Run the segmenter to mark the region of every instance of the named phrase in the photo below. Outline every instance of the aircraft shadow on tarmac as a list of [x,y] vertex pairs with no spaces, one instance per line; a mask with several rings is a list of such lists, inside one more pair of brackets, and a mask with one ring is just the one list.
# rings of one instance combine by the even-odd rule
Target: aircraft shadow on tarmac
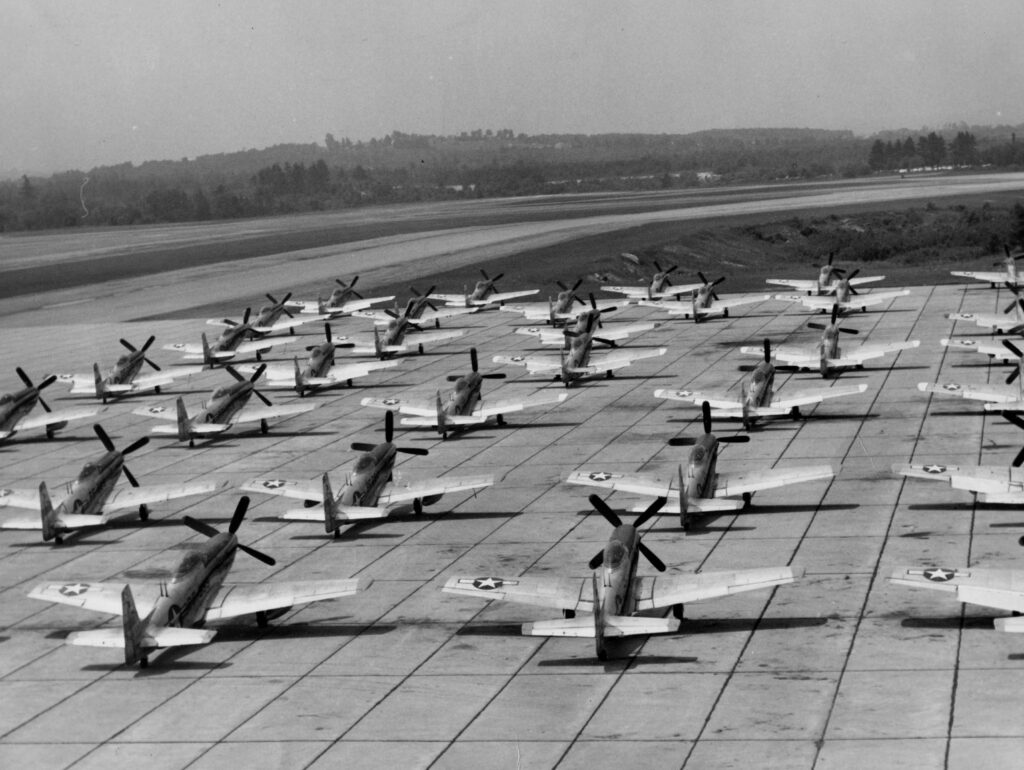
[[910,618],[904,617],[899,621],[902,627],[910,629],[935,629],[939,630],[976,629],[992,629],[993,617],[963,617],[956,615],[944,617],[916,617]]

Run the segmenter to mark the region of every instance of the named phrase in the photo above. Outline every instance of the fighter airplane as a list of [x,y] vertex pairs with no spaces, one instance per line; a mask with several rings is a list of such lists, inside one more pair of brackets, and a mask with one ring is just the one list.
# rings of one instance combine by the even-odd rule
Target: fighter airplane
[[403,318],[413,327],[418,329],[431,324],[436,328],[440,328],[440,320],[477,312],[481,309],[479,306],[459,307],[448,305],[439,308],[430,302],[435,287],[431,286],[425,294],[421,294],[414,287],[410,287],[413,297],[409,299],[404,310],[399,314],[397,303],[394,310],[369,309],[356,311],[351,315],[374,319],[378,325],[388,325],[395,319],[399,317]]
[[[823,265],[814,265],[820,268],[818,278],[813,280],[807,279],[766,279],[766,283],[785,286],[804,292],[808,295],[834,295],[846,271],[833,265],[835,252],[830,252],[827,263]],[[885,276],[874,276],[858,278],[851,277],[848,283],[851,287],[882,280]]]
[[[839,314],[845,314],[855,311],[858,307],[863,313],[870,307],[890,301],[898,297],[910,295],[908,289],[874,292],[863,294],[857,291],[853,282],[856,275],[860,272],[858,268],[847,277],[839,279],[832,296],[819,297],[815,296],[791,295],[775,295],[776,300],[797,302],[814,311],[822,313],[828,312],[831,308],[838,307]],[[881,280],[885,276],[880,276],[876,279]]]
[[[684,531],[690,530],[693,515],[741,509],[749,506],[754,493],[761,490],[832,478],[836,474],[830,465],[774,468],[733,473],[717,471],[718,448],[721,443],[742,443],[751,440],[748,435],[718,437],[711,432],[710,404],[704,401],[702,408],[704,435],[697,439],[690,437],[672,438],[669,446],[693,446],[686,463],[677,465],[675,477],[665,478],[647,474],[619,473],[603,471],[576,471],[569,476],[568,483],[583,485],[669,499],[665,512],[680,513],[680,523]],[[631,510],[643,510],[642,504]]]
[[394,479],[394,467],[397,453],[428,455],[428,450],[416,447],[401,447],[393,444],[394,414],[388,411],[385,420],[385,442],[378,444],[356,442],[351,445],[352,450],[364,452],[357,460],[336,497],[333,493],[328,476],[325,472],[320,479],[308,480],[288,480],[277,478],[256,478],[246,481],[241,487],[243,491],[256,492],[304,500],[307,508],[288,510],[280,517],[285,520],[322,522],[327,533],[339,537],[341,526],[365,520],[385,518],[396,513],[395,507],[410,502],[415,515],[423,514],[423,506],[435,503],[446,493],[488,487],[495,483],[492,475],[464,477],[438,477],[398,484]]
[[[114,366],[105,374],[101,373],[98,364],[93,363],[93,375],[58,375],[59,379],[72,381],[70,393],[76,395],[93,395],[101,400],[105,405],[110,398],[118,398],[150,390],[159,394],[162,387],[172,385],[176,378],[187,377],[202,371],[202,366],[173,367],[165,371],[147,357],[146,353],[155,340],[155,336],[150,336],[142,348],[137,348],[123,338],[118,341],[130,352],[119,357]],[[139,375],[143,362],[159,373],[142,376]]]
[[1015,295],[1015,299],[1000,313],[950,313],[945,316],[948,320],[958,321],[973,322],[980,327],[991,328],[994,333],[1021,333],[1024,329],[1024,299],[1019,298],[1020,291],[1017,286],[1006,282],[1006,287]]
[[434,427],[443,439],[447,438],[448,432],[486,423],[493,416],[499,426],[505,424],[504,414],[562,402],[568,397],[565,393],[539,393],[526,398],[481,402],[482,380],[487,379],[504,379],[506,375],[502,373],[480,374],[476,348],[470,348],[471,373],[464,375],[450,375],[447,379],[455,383],[454,389],[446,401],[442,399],[441,390],[437,391],[436,404],[417,403],[394,397],[382,398],[365,398],[360,402],[364,406],[386,409],[413,416],[402,419],[401,425]]
[[698,323],[710,317],[716,316],[729,317],[730,308],[766,301],[772,298],[770,294],[750,295],[729,298],[722,301],[713,288],[724,281],[726,277],[721,277],[710,283],[699,270],[698,274],[702,282],[692,294],[689,307],[672,303],[640,300],[639,305],[666,311],[673,315],[681,315]]
[[[256,389],[254,384],[263,373],[265,365],[261,365],[248,380],[230,366],[225,367],[229,374],[236,379],[236,383],[215,388],[209,399],[195,415],[189,416],[182,398],[176,399],[176,409],[173,414],[162,406],[145,407],[134,410],[133,414],[174,421],[176,425],[168,426],[161,425],[151,428],[152,433],[174,435],[180,441],[189,440],[189,447],[194,447],[195,439],[223,433],[236,424],[259,421],[261,433],[265,434],[269,431],[268,420],[300,414],[314,409],[316,404],[274,405]],[[246,403],[254,394],[267,406],[263,407],[246,407]]]
[[[521,313],[529,321],[542,321],[553,326],[562,325],[570,321],[577,320],[579,315],[574,309],[577,301],[587,310],[587,304],[574,293],[584,281],[581,277],[570,287],[559,280],[555,282],[561,290],[553,301],[549,296],[547,303],[518,303],[510,305],[506,304],[501,307],[501,311]],[[615,304],[616,300],[603,300],[599,302],[591,299],[593,307],[604,312],[609,312]]]
[[[574,327],[567,330],[577,334],[591,334],[594,341],[610,347],[616,347],[618,342],[626,339],[630,336],[657,328],[662,325],[658,322],[639,322],[627,324],[618,323],[611,325],[605,325],[602,320],[602,316],[616,312],[619,308],[614,305],[599,305],[593,294],[589,294],[590,306],[576,314]],[[537,338],[541,344],[568,346],[570,337],[560,328],[532,327],[518,327],[514,333]],[[600,334],[592,333],[595,325]]]
[[[390,360],[386,361],[354,362],[335,364],[335,352],[338,347],[353,348],[353,343],[340,342],[348,337],[334,338],[329,324],[325,323],[326,342],[306,348],[310,353],[309,359],[304,367],[300,367],[298,358],[294,358],[294,367],[269,366],[266,371],[267,377],[266,387],[277,389],[286,388],[295,390],[300,397],[304,397],[307,391],[338,386],[345,384],[351,388],[353,380],[368,375],[371,371],[398,366],[399,361]],[[239,372],[250,373],[256,371],[248,366],[241,366]]]
[[1015,363],[1018,357],[1002,344],[1004,340],[992,338],[987,339],[949,338],[941,338],[940,344],[953,350],[987,355],[994,359],[999,358],[1006,364]]
[[[1001,344],[1014,355],[1016,366],[1007,377],[1004,384],[992,383],[969,384],[953,382],[938,383],[920,382],[917,387],[919,391],[945,396],[986,402],[983,407],[987,411],[1001,411],[1005,412],[1024,411],[1024,380],[1021,376],[1024,371],[1024,352],[1007,339],[1002,339]],[[1016,380],[1018,385],[1011,386]]]
[[779,398],[774,388],[775,368],[771,361],[771,347],[769,339],[764,339],[764,358],[741,383],[740,398],[711,395],[689,390],[657,389],[654,397],[688,403],[699,406],[706,401],[710,403],[713,418],[741,418],[745,429],[749,430],[756,421],[763,418],[790,415],[794,420],[801,417],[800,407],[820,403],[826,399],[844,397],[866,392],[867,384],[847,385],[836,385],[789,393]]
[[382,336],[378,327],[374,326],[372,342],[356,343],[351,352],[357,355],[372,355],[383,360],[395,355],[415,352],[422,355],[425,350],[425,345],[456,338],[466,334],[464,329],[424,332],[417,332],[407,339],[407,335],[417,328],[409,318],[389,312],[391,320]]
[[568,350],[562,349],[558,358],[551,354],[529,355],[495,355],[492,360],[496,363],[526,366],[528,372],[554,375],[555,379],[560,379],[567,388],[583,377],[598,375],[603,372],[610,378],[615,369],[627,366],[637,360],[664,355],[668,348],[645,350],[619,350],[592,354],[593,343],[600,340],[594,334],[598,316],[590,315],[585,332],[566,330],[563,333],[568,342]]
[[[86,463],[75,480],[66,484],[61,494],[51,497],[44,481],[35,489],[0,489],[0,507],[34,508],[38,513],[31,517],[10,519],[0,522],[0,529],[42,530],[43,541],[61,544],[68,533],[81,529],[106,526],[112,520],[132,515],[128,509],[136,509],[141,520],[149,519],[149,504],[190,496],[212,493],[227,484],[210,481],[141,486],[125,463],[125,457],[150,441],[145,436],[122,450],[118,450],[100,425],[95,423],[94,430],[107,451],[99,460]],[[130,486],[114,487],[123,472]]]
[[462,294],[441,294],[435,293],[430,296],[442,301],[451,306],[462,307],[484,307],[496,305],[500,305],[509,300],[532,295],[539,293],[539,289],[525,290],[506,292],[497,292],[496,283],[505,275],[502,273],[492,278],[481,267],[480,272],[485,280],[477,281],[473,291]]
[[663,270],[655,259],[653,263],[657,271],[652,277],[650,283],[646,286],[607,286],[601,287],[606,291],[625,295],[630,301],[645,300],[651,301],[677,298],[681,300],[683,294],[688,294],[701,287],[701,283],[673,286],[669,277],[671,273],[678,269],[678,265],[672,265]]
[[298,340],[298,336],[285,336],[251,339],[255,332],[254,327],[248,323],[251,311],[247,308],[241,323],[225,319],[221,323],[228,326],[211,346],[205,333],[201,333],[201,345],[185,343],[175,343],[163,346],[163,349],[183,352],[186,360],[202,360],[204,365],[213,367],[241,356],[254,354],[258,362],[262,353],[275,346],[287,344]]
[[[318,317],[305,316],[297,318],[285,307],[292,294],[288,293],[280,302],[270,294],[264,295],[275,304],[260,307],[256,317],[253,321],[249,322],[250,308],[246,309],[242,324],[230,319],[211,319],[207,320],[207,325],[235,327],[239,325],[243,326],[245,335],[250,338],[261,338],[279,331],[287,331],[293,335],[295,327],[324,318]],[[288,315],[288,320],[283,321],[279,320],[284,315]]]
[[244,517],[249,500],[241,496],[226,534],[212,526],[187,516],[182,520],[187,526],[211,539],[190,548],[167,579],[156,583],[94,582],[90,580],[71,580],[39,584],[28,594],[29,598],[80,607],[92,611],[121,616],[121,627],[72,632],[65,641],[73,645],[123,648],[125,664],[148,667],[150,653],[160,648],[207,644],[215,637],[217,631],[201,628],[208,622],[252,614],[261,628],[297,605],[349,596],[366,589],[373,581],[367,578],[276,582],[223,585],[238,549],[272,567],[276,562],[269,555],[238,542],[236,534]]
[[677,631],[687,603],[722,597],[742,592],[792,583],[803,574],[803,568],[777,567],[654,577],[636,575],[641,553],[661,573],[667,567],[642,541],[639,528],[658,512],[666,500],[658,497],[632,524],[626,524],[595,494],[588,498],[594,507],[614,528],[607,545],[590,560],[589,567],[597,572],[589,578],[449,576],[442,590],[452,594],[507,601],[562,610],[564,618],[524,623],[521,630],[523,635],[594,638],[597,657],[603,661],[616,651],[608,641],[629,636],[671,633]]
[[[978,502],[991,504],[1024,505],[1024,472],[1020,469],[1024,461],[1024,448],[1011,461],[1010,466],[946,465],[938,463],[923,464],[896,464],[892,466],[892,472],[905,477],[948,482],[953,489],[961,489],[974,493]],[[1014,413],[1004,413],[1005,417],[1017,427],[1024,428],[1024,419]]]
[[970,278],[976,280],[990,282],[991,288],[996,288],[997,284],[1006,283],[1016,287],[1021,284],[1016,265],[1017,260],[1024,257],[1024,253],[1011,253],[1009,246],[1004,244],[1005,259],[994,262],[994,265],[1004,265],[1003,272],[950,271],[953,276]]
[[984,568],[898,567],[887,580],[894,584],[941,591],[953,594],[958,601],[1012,612],[1014,616],[995,619],[994,626],[997,630],[1013,633],[1024,633],[1024,617],[1018,617],[1024,610],[1024,570],[1001,568]]
[[314,314],[333,318],[351,314],[356,311],[365,309],[377,303],[393,300],[395,295],[365,298],[353,288],[360,278],[357,274],[348,285],[340,279],[335,279],[335,283],[340,287],[333,290],[326,302],[319,296],[316,301],[303,301],[293,302],[292,306],[298,306],[302,313]]
[[[918,347],[920,340],[899,342],[865,343],[853,349],[841,350],[839,343],[839,333],[858,334],[858,330],[837,326],[838,308],[833,306],[831,321],[828,325],[808,321],[807,327],[823,330],[820,342],[815,347],[801,347],[789,345],[782,345],[775,349],[775,360],[785,365],[808,371],[817,367],[824,378],[840,369],[854,367],[862,368],[865,361],[880,357],[890,353]],[[740,348],[742,354],[762,355],[762,349],[755,346],[744,346]]]
[[[42,398],[39,392],[54,383],[58,379],[56,375],[50,375],[36,385],[19,366],[14,369],[26,387],[18,391],[0,396],[0,441],[9,438],[18,432],[40,427],[45,429],[46,438],[51,438],[70,421],[93,417],[102,411],[102,407],[82,407],[54,412]],[[44,409],[43,415],[28,416],[37,403]]]

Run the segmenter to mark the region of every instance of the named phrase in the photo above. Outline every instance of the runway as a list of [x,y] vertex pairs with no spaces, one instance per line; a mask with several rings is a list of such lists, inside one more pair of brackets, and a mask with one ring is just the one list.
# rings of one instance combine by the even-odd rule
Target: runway
[[[542,768],[613,767],[687,768],[1010,767],[1018,763],[1024,735],[1017,702],[1024,682],[1024,640],[991,629],[996,613],[884,581],[896,565],[1015,567],[1024,517],[1014,508],[976,506],[969,493],[891,475],[890,465],[909,461],[1008,464],[1022,444],[1019,429],[967,402],[933,399],[915,389],[918,381],[996,381],[1005,369],[939,346],[938,338],[977,331],[944,318],[945,312],[990,312],[1009,303],[1008,292],[977,284],[915,288],[880,312],[858,313],[843,322],[871,341],[921,339],[920,347],[842,375],[838,382],[866,382],[867,393],[805,410],[805,420],[773,420],[722,452],[720,470],[832,462],[836,479],[757,493],[750,511],[713,518],[684,536],[674,514],[654,518],[644,539],[674,573],[783,565],[804,567],[807,576],[794,585],[688,606],[679,634],[650,638],[627,658],[599,663],[588,640],[521,637],[521,623],[553,617],[552,612],[445,595],[439,589],[449,574],[588,576],[587,562],[611,534],[608,524],[588,508],[587,489],[562,483],[576,469],[673,473],[687,450],[668,446],[669,438],[700,433],[699,412],[653,398],[655,388],[732,389],[756,359],[738,354],[742,344],[815,342],[809,314],[772,300],[699,325],[635,307],[615,318],[666,321],[628,346],[666,346],[668,354],[573,388],[566,403],[447,439],[423,430],[399,431],[397,442],[430,449],[429,457],[404,457],[398,471],[409,478],[494,472],[499,483],[479,493],[447,496],[422,515],[357,527],[334,541],[317,526],[279,521],[285,500],[256,495],[239,539],[275,557],[273,569],[239,554],[229,582],[363,576],[375,583],[356,597],[295,608],[263,630],[251,622],[221,625],[212,645],[159,652],[145,671],[120,665],[121,651],[65,646],[67,632],[114,624],[94,613],[29,600],[26,593],[41,580],[142,581],[181,557],[181,545],[202,539],[178,523],[184,513],[225,528],[242,482],[253,476],[342,479],[356,457],[351,441],[382,441],[383,413],[358,406],[365,395],[431,399],[449,374],[469,371],[468,346],[479,349],[483,371],[496,371],[491,355],[531,350],[531,341],[513,332],[518,316],[492,310],[442,325],[466,330],[465,336],[344,388],[310,396],[318,409],[258,431],[239,431],[189,450],[156,436],[128,462],[143,484],[211,477],[235,488],[196,502],[156,504],[148,524],[131,520],[54,548],[31,533],[0,531],[0,765],[83,768],[144,764],[148,767]],[[118,340],[194,341],[206,319],[132,320],[200,305],[259,285],[272,292],[290,285],[296,263],[280,255],[256,259],[241,289],[216,277],[226,264],[128,281],[65,290],[3,300],[5,360],[34,376],[112,364]],[[36,432],[0,445],[4,463],[0,486],[59,485],[103,450],[88,426],[77,422],[49,441]],[[171,392],[110,404],[100,422],[120,446],[146,434],[153,422],[130,411],[143,404],[171,405],[178,392],[194,407],[227,377],[207,371]],[[409,262],[435,252],[464,254],[537,235],[524,229],[507,238],[484,227],[455,237],[407,237]],[[505,383],[485,383],[484,397],[506,398],[562,385],[509,368]],[[310,260],[309,280],[338,273],[326,252]],[[77,403],[59,382],[43,393],[53,408]],[[821,384],[815,373],[782,375],[780,388]],[[286,363],[303,354],[304,340],[268,357]],[[335,324],[335,333],[367,331],[368,322],[351,319]],[[606,499],[617,510],[642,499],[617,492]],[[175,353],[153,349],[158,364],[173,365]],[[736,422],[714,427],[725,436],[739,430]],[[311,325],[302,332],[318,343],[323,332]],[[9,371],[0,392],[20,387]],[[275,402],[298,398],[267,391]]]

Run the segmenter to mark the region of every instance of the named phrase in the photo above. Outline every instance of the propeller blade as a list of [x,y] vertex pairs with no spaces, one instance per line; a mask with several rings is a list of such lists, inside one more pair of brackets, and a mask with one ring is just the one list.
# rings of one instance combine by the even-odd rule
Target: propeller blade
[[1016,307],[1019,300],[1015,299],[1005,307],[1006,308],[1002,311],[1005,315],[1009,313]]
[[1019,428],[1024,429],[1024,420],[1021,416],[1016,413],[1003,411],[1002,414],[1007,420]]
[[848,281],[853,279],[861,271],[860,267],[852,272],[848,275],[846,280]]
[[1006,348],[1010,350],[1019,358],[1024,357],[1024,355],[1021,351],[1014,343],[1009,340],[1004,338],[1001,342]]
[[696,444],[696,438],[683,436],[685,437],[676,437],[669,439],[668,444],[670,446],[692,446]]
[[119,341],[123,346],[131,352],[136,352],[138,348],[136,348],[125,339],[121,338]]
[[709,402],[705,401],[701,404],[703,426],[705,434],[709,434],[712,432],[711,411]]
[[264,295],[275,305],[277,305],[282,304],[272,295],[268,293]]
[[385,440],[390,443],[392,441],[394,433],[394,411],[388,410],[385,416]]
[[617,527],[622,524],[620,517],[596,494],[592,494],[587,498],[596,511],[600,513],[612,526]]
[[140,486],[136,478],[130,471],[126,465],[122,465],[122,471],[132,487],[136,487],[136,488]]
[[470,349],[471,369],[474,373],[478,371],[478,362],[477,351],[475,347]]
[[678,268],[678,264],[674,264],[667,268],[664,272],[667,274],[671,273],[677,270]]
[[504,373],[492,373],[488,374],[481,375],[481,379],[504,379],[508,376]]
[[652,260],[652,262],[656,268],[657,272],[661,273],[664,272],[661,268],[657,260]]
[[95,423],[93,426],[95,433],[98,437],[107,451],[115,451],[115,446],[106,432],[99,423]]
[[353,442],[350,446],[351,449],[355,451],[369,452],[375,449],[376,445],[371,443],[363,442]]
[[583,278],[578,278],[574,284],[573,285],[570,291],[575,292],[583,282]]
[[186,515],[181,518],[184,524],[195,531],[208,536],[209,537],[213,537],[220,534],[218,530],[212,526],[204,522],[195,519],[190,516]]
[[569,292],[570,290],[568,286],[560,280],[556,280],[555,282],[558,287],[563,291],[565,292]]
[[1005,381],[1006,384],[1011,384],[1016,380],[1019,375],[1019,368],[1014,368],[1011,372],[1007,377]]
[[424,448],[414,447],[396,447],[396,451],[408,454],[423,456],[430,454],[428,450]]
[[232,366],[228,364],[224,368],[236,381],[243,382],[247,380]]
[[818,330],[824,330],[829,327],[824,324],[817,322],[808,322],[806,327]]
[[610,347],[617,347],[617,343],[613,340],[605,338],[595,336],[592,337],[593,341],[601,343],[606,345]]
[[237,532],[244,518],[250,501],[248,496],[241,496],[237,504],[236,508],[232,516],[228,531],[233,534]]
[[[266,368],[266,364],[261,364],[255,371],[249,379],[249,383],[255,383],[262,375]],[[240,380],[244,380],[244,378],[239,378]]]
[[1012,467],[1020,467],[1024,462],[1024,448],[1022,448],[1015,457],[1012,463]]
[[254,387],[253,386],[252,393],[258,398],[267,406],[272,406],[272,403],[267,397]]
[[827,265],[831,267],[832,266],[835,253],[834,251],[830,251],[827,262]]
[[149,443],[149,437],[144,436],[134,442],[121,452],[122,456],[130,454],[148,443]]
[[664,572],[667,568],[665,564],[656,556],[652,550],[642,542],[638,542],[638,549],[659,572]]
[[16,372],[25,385],[30,388],[34,387],[34,386],[31,380],[27,375],[20,367],[16,367]]
[[859,330],[842,327],[837,327],[837,331],[848,334],[859,334]]
[[349,283],[348,288],[353,288],[357,283],[359,279],[359,275],[355,275],[357,276],[354,276],[351,282]]
[[238,324],[237,322],[226,318],[221,320],[223,323],[229,326],[237,326]]
[[588,563],[589,569],[595,569],[600,566],[603,562],[603,549],[593,557],[591,559]]
[[662,507],[666,504],[668,498],[660,497],[655,499],[641,515],[634,521],[633,525],[636,529],[640,527],[660,511]]
[[697,274],[701,281],[706,285],[709,283],[705,276],[704,275],[701,271],[697,271]]
[[251,547],[239,543],[236,547],[240,550],[262,562],[270,566],[275,566],[276,562],[273,558]]
[[746,443],[750,441],[750,436],[746,434],[732,436],[720,437],[717,440],[721,443]]
[[161,367],[151,361],[148,357],[144,357],[144,361],[152,368],[157,371],[161,371]]
[[714,281],[711,285],[716,286],[720,284],[726,280],[726,276],[722,276]]
[[766,363],[770,363],[771,357],[771,347],[770,340],[766,337],[763,344],[764,348],[764,359]]
[[251,308],[247,307],[244,313],[242,323],[247,324],[249,320],[251,313]]
[[43,409],[47,412],[51,412],[52,410],[42,397],[37,394],[37,398],[38,402]]
[[831,312],[831,324],[835,326],[838,316],[839,307],[838,304],[833,304]]

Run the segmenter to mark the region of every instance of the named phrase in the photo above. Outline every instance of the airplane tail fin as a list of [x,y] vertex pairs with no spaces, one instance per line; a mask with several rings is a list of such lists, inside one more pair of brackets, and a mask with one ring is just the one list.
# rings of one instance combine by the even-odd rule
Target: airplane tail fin
[[39,487],[40,503],[40,509],[42,525],[42,534],[44,542],[48,542],[57,538],[57,517],[50,497],[45,482],[41,482]]
[[380,334],[378,328],[374,325],[374,343],[375,355],[379,358],[383,358],[383,346],[381,341]]
[[93,367],[95,390],[95,394],[97,398],[105,398],[106,393],[102,375],[98,366],[98,364],[94,363]]
[[294,357],[294,388],[300,397],[304,397],[305,386],[303,381],[301,369],[297,357]]
[[179,396],[176,401],[176,416],[178,440],[185,441],[191,439],[190,422],[187,411],[184,405],[183,399]]
[[596,572],[591,575],[592,583],[592,592],[594,612],[593,613],[593,626],[596,651],[599,658],[603,659],[607,656],[604,647],[604,633],[605,619],[603,603],[603,597],[599,590],[600,586]]
[[436,415],[437,423],[436,427],[438,432],[443,436],[445,436],[447,432],[447,427],[446,422],[447,416],[444,411],[444,407],[440,390],[438,390],[436,394]]
[[201,335],[203,358],[204,365],[212,367],[216,365],[217,361],[211,351],[205,332],[204,331]]
[[328,534],[337,533],[339,527],[337,506],[329,479],[328,474],[324,473],[322,477],[322,483],[323,501],[325,530]]
[[144,661],[146,657],[146,649],[144,645],[145,633],[145,624],[139,617],[132,592],[130,586],[126,584],[121,595],[124,644],[124,653],[125,663],[130,666],[137,662]]
[[691,297],[691,310],[693,319],[695,323],[700,323],[700,316],[698,310],[698,298],[699,292],[695,291]]
[[827,377],[829,368],[827,351],[824,345],[821,346],[819,367],[822,377]]
[[548,314],[549,323],[553,325],[556,324],[556,316],[554,308],[554,304],[551,297],[549,295],[548,300],[549,311]]
[[680,520],[680,525],[684,530],[688,529],[687,513],[688,513],[687,497],[683,473],[681,463],[677,468],[679,502]]

